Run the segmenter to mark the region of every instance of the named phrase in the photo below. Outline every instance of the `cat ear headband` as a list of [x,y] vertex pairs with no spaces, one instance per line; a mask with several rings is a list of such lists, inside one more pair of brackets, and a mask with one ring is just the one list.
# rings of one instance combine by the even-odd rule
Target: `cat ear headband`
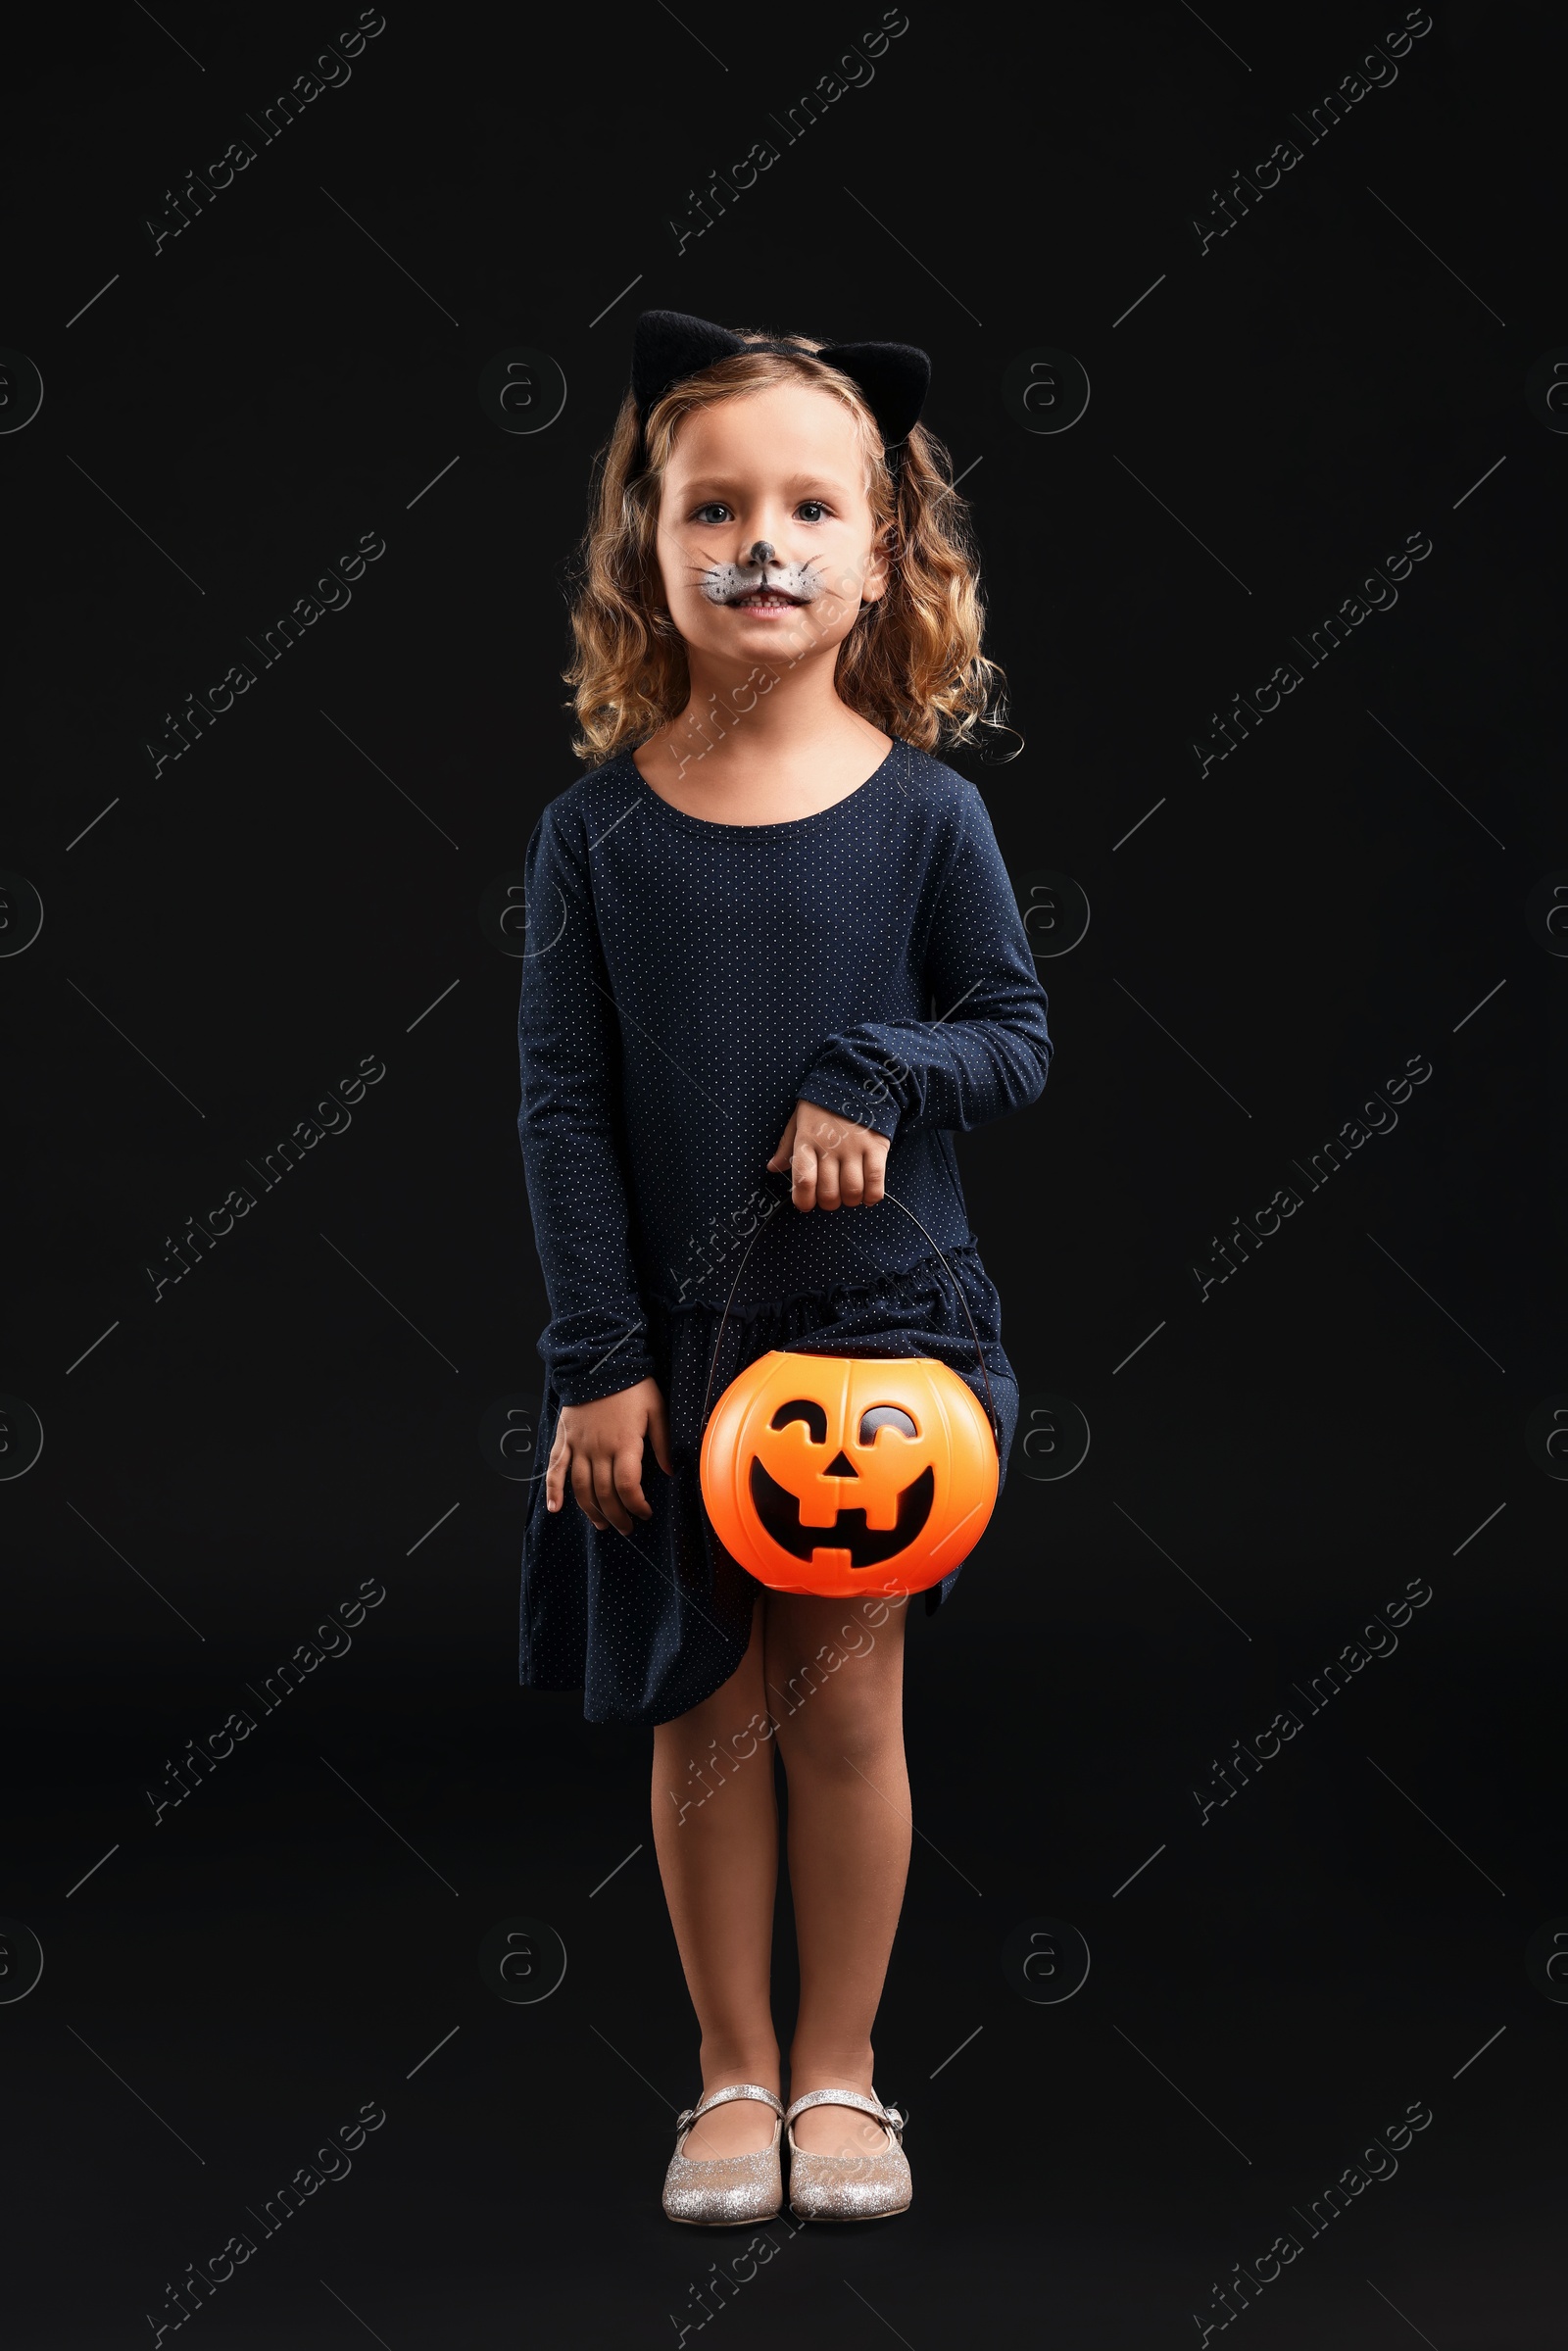
[[829,345],[813,354],[802,354],[797,346],[781,341],[749,342],[721,326],[686,314],[658,310],[642,313],[635,329],[631,380],[640,422],[645,427],[653,407],[669,388],[725,358],[749,351],[813,357],[847,374],[862,394],[876,421],[890,463],[896,464],[898,450],[918,418],[930,379],[930,359],[923,350],[898,343],[871,342]]

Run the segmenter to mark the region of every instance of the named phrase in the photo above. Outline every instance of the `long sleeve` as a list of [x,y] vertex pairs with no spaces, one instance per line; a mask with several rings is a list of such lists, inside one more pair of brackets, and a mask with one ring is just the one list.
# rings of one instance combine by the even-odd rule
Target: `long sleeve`
[[654,1372],[631,1247],[619,1097],[620,1044],[578,830],[552,804],[534,829],[525,862],[526,939],[518,1021],[521,1097],[518,1127],[537,1246],[553,1317],[537,1343],[553,1387],[564,1403],[583,1403],[624,1389]]
[[971,784],[962,793],[956,838],[936,887],[922,965],[934,1017],[859,1022],[825,1040],[797,1088],[797,1096],[888,1136],[914,1129],[967,1130],[1026,1106],[1043,1093],[1054,1049],[1047,1027],[1048,998],[1038,978],[1022,921],[984,803]]

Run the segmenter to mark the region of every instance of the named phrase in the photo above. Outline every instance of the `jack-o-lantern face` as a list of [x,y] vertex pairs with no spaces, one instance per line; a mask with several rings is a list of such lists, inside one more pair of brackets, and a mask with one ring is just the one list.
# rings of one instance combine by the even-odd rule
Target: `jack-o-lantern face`
[[928,1358],[861,1358],[773,1350],[741,1373],[719,1399],[703,1440],[701,1476],[709,1515],[721,1542],[760,1581],[775,1589],[829,1594],[913,1592],[939,1581],[972,1549],[994,1506],[999,1478],[995,1441],[975,1395],[946,1364]]
[[[911,1465],[923,1457],[920,1429],[906,1409],[882,1402],[860,1413],[855,1460],[842,1445],[829,1457],[827,1412],[816,1398],[791,1398],[773,1413],[751,1460],[748,1485],[758,1516],[768,1535],[794,1557],[808,1560],[817,1548],[847,1548],[852,1571],[877,1565],[908,1547],[929,1521],[936,1481],[929,1461],[916,1470]],[[803,1522],[802,1507],[818,1498],[821,1486],[837,1509],[829,1527]],[[766,1437],[796,1424],[805,1426],[808,1444],[772,1447]],[[871,1513],[886,1516],[890,1496],[895,1513],[888,1528],[870,1526]],[[788,1482],[780,1482],[764,1464],[764,1450],[773,1456]],[[885,1427],[897,1431],[897,1441],[879,1445],[876,1439]]]

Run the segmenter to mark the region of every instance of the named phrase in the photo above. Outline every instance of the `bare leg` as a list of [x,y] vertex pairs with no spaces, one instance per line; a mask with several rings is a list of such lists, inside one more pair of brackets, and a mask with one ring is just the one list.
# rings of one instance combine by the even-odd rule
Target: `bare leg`
[[[778,1831],[772,1743],[762,1670],[763,1610],[759,1600],[748,1653],[731,1679],[700,1705],[655,1729],[652,1806],[656,1853],[690,1995],[700,2026],[703,2092],[743,2081],[779,2092],[779,2053],[770,2009],[770,1955],[778,1858]],[[733,2100],[697,2125],[684,2151],[696,2161],[767,2147],[776,2117],[757,2100]]]
[[[901,1720],[905,1604],[774,1593],[766,1602],[766,1683],[789,1788],[789,1865],[800,1954],[801,2001],[790,2056],[790,2097],[829,2086],[872,2091],[872,2029],[903,1900],[910,1847],[910,1801]],[[854,2110],[828,2106],[810,2109],[795,2125],[797,2144],[817,2154],[879,2153],[888,2141],[881,2128]]]

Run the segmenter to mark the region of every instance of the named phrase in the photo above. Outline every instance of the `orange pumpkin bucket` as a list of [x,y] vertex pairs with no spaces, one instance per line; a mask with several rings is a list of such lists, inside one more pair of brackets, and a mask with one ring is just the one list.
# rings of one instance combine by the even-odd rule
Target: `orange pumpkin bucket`
[[710,1522],[727,1552],[769,1589],[827,1596],[908,1594],[939,1583],[970,1553],[992,1515],[1000,1486],[999,1432],[970,1387],[947,1364],[935,1358],[771,1349],[745,1369],[725,1388],[705,1427],[700,1455],[701,1489]]

